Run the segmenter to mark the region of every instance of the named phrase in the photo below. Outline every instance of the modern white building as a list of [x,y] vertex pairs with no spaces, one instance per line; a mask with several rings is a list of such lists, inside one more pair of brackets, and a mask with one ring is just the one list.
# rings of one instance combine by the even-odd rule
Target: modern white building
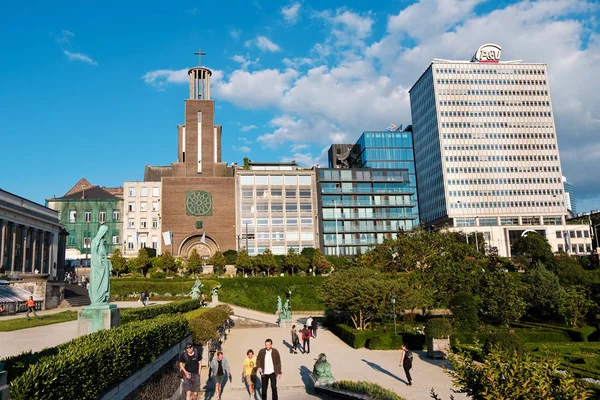
[[434,60],[410,90],[415,159],[419,200],[420,220],[428,227],[441,227],[468,232],[483,232],[490,247],[497,247],[501,256],[510,256],[510,246],[519,236],[533,230],[543,234],[550,242],[554,251],[563,250],[576,254],[591,252],[590,228],[585,225],[565,225],[566,209],[561,166],[546,68],[546,64],[515,61],[500,62],[501,46],[486,44],[479,48],[471,61]]
[[248,170],[238,169],[236,173],[236,229],[238,249],[247,248],[250,255],[262,254],[268,247],[275,254],[285,255],[291,247],[297,252],[308,247],[318,247],[318,233],[316,183],[315,170],[299,168],[295,163],[262,163],[250,162]]
[[123,205],[123,253],[125,257],[133,257],[137,256],[139,250],[144,247],[156,249],[157,254],[161,254],[161,225],[160,220],[161,182],[135,181],[124,182]]

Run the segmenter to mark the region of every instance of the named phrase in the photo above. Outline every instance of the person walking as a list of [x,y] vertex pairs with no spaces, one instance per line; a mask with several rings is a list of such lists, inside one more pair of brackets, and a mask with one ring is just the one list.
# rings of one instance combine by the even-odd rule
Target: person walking
[[302,336],[303,346],[303,353],[305,354],[309,354],[310,352],[310,342],[311,332],[307,327],[305,324],[301,332]]
[[257,376],[256,375],[256,358],[254,358],[254,353],[252,349],[247,351],[247,358],[244,360],[243,367],[242,377],[245,381],[248,387],[248,391],[250,396],[250,400],[255,400],[255,392]]
[[224,357],[222,351],[219,351],[216,357],[213,357],[210,364],[210,373],[212,374],[212,378],[215,384],[215,394],[217,400],[221,400],[221,394],[222,386],[224,382],[224,378],[229,377],[227,378],[231,379],[231,374],[229,365],[227,361]]
[[290,353],[297,354],[297,350],[300,346],[300,342],[297,331],[296,332],[296,327],[297,326],[293,325],[291,331],[292,348],[290,349]]
[[282,373],[281,359],[278,350],[272,347],[272,340],[268,338],[265,342],[265,347],[259,351],[257,358],[257,371],[262,374],[261,380],[262,386],[262,400],[267,400],[267,392],[270,380],[272,395],[272,400],[278,400],[277,383],[277,379],[279,379]]
[[312,333],[314,320],[313,320],[312,316],[309,316],[306,321],[306,325],[307,327],[311,332],[311,336],[313,336]]
[[192,343],[188,343],[184,351],[179,358],[179,362],[180,370],[183,374],[183,390],[186,394],[186,400],[197,400],[200,389],[200,383],[201,361],[202,361],[201,354],[193,347]]
[[27,306],[27,319],[30,320],[30,316],[29,316],[32,311],[36,318],[39,318],[35,310],[35,302],[32,295],[31,297],[30,295],[29,300],[28,300],[23,304]]
[[412,387],[412,378],[410,373],[411,367],[412,369],[413,353],[407,348],[406,344],[403,344],[401,353],[400,364],[399,364],[404,370],[408,381],[407,385]]

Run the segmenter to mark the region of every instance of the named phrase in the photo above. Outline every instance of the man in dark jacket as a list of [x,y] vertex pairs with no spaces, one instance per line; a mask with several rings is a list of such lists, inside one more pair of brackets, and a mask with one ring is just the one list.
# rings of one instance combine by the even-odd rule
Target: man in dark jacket
[[265,348],[259,351],[256,362],[257,370],[262,375],[261,379],[262,385],[262,400],[267,400],[267,392],[270,380],[273,400],[278,400],[277,385],[277,379],[279,379],[282,373],[281,360],[279,353],[276,349],[272,348],[272,340],[268,338],[265,342]]

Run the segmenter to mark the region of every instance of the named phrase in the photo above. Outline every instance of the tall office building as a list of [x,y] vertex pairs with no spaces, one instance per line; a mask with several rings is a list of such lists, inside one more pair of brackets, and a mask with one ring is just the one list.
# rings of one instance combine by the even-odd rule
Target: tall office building
[[510,256],[510,244],[527,231],[535,231],[547,237],[555,251],[562,249],[576,253],[585,253],[592,248],[588,238],[578,238],[576,231],[584,232],[584,227],[565,225],[566,208],[563,194],[562,173],[545,64],[516,61],[500,62],[501,48],[491,43],[480,47],[470,61],[434,60],[409,91],[410,95],[420,215],[421,222],[426,225],[470,232],[483,232],[490,246],[497,247],[500,255]]
[[574,187],[572,183],[568,182],[566,177],[563,175],[562,179],[564,190],[565,203],[568,210],[572,217],[577,216],[577,211],[576,200],[574,192]]

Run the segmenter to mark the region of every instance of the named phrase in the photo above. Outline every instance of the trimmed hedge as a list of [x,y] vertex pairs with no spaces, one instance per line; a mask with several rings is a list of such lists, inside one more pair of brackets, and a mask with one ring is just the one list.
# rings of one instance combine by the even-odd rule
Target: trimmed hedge
[[365,347],[367,340],[370,339],[374,332],[362,331],[358,331],[345,324],[337,324],[332,328],[332,332],[347,344],[355,349],[357,349]]
[[223,308],[218,308],[202,308],[184,314],[184,316],[189,322],[192,332],[194,344],[203,345],[210,340],[218,338],[217,328],[223,326],[230,316],[227,310]]
[[337,381],[332,384],[333,388],[359,394],[367,395],[369,399],[380,400],[406,400],[392,391],[370,382],[362,381]]
[[498,332],[490,335],[486,340],[483,347],[483,353],[487,355],[491,352],[492,349],[496,348],[501,351],[511,354],[514,352],[523,353],[525,346],[523,339],[516,335],[506,332]]
[[449,319],[441,318],[434,318],[426,321],[425,331],[425,335],[432,338],[437,339],[446,339],[451,335],[452,331],[452,325]]
[[160,315],[168,314],[170,315],[184,313],[200,308],[200,300],[185,300],[161,305],[146,307],[120,309],[121,317],[121,323],[123,324],[135,321],[140,321],[154,318]]
[[366,347],[372,350],[388,350],[401,349],[403,342],[403,337],[398,335],[388,334],[382,334],[378,335],[375,335],[368,340],[366,344]]
[[[133,299],[137,300],[138,295],[145,290],[152,294],[157,293],[161,298],[165,294],[170,294],[174,297],[182,293],[182,280],[177,278],[173,279],[160,278],[154,279],[143,279],[111,278],[111,298],[115,300],[120,300],[122,296],[127,297],[131,295],[137,295]],[[219,282],[212,280],[200,278],[203,285],[201,291],[209,295],[213,287],[220,285]],[[187,278],[183,280],[183,290],[185,295],[188,295],[195,283],[196,279],[191,279]]]
[[359,331],[345,324],[338,324],[330,328],[332,332],[348,345],[356,349],[365,347],[374,350],[385,350],[400,349],[404,342],[410,350],[422,350],[427,338],[423,335],[408,333],[399,333],[397,336],[392,333],[385,333],[374,331]]
[[530,322],[516,322],[511,324],[511,326],[519,328],[525,328],[529,330],[558,331],[564,333],[568,338],[564,341],[581,342],[588,342],[590,337],[597,331],[596,327],[590,326],[579,328],[571,328],[559,325],[546,324]]
[[17,400],[34,399],[95,399],[104,392],[130,376],[136,371],[155,360],[159,355],[180,341],[190,333],[189,324],[183,316],[169,316],[163,315],[148,321],[133,322],[113,329],[101,331],[75,339],[60,347],[57,354],[40,358],[36,364],[31,366],[11,383],[10,397]]

